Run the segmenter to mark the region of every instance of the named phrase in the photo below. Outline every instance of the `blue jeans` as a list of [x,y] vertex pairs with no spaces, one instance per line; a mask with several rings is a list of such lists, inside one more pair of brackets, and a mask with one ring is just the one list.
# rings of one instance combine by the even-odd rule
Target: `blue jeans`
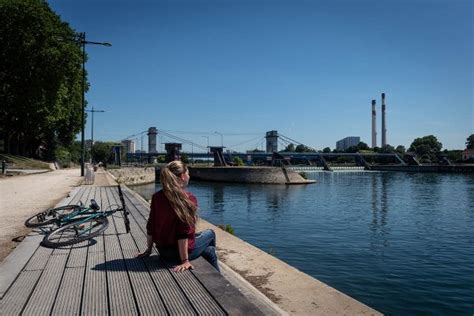
[[[213,266],[216,270],[220,272],[218,261],[215,248],[216,244],[216,236],[213,230],[208,229],[195,234],[195,245],[194,249],[190,250],[188,254],[191,261],[201,256]],[[160,255],[166,260],[174,262],[180,262],[179,250],[175,249],[159,249]]]

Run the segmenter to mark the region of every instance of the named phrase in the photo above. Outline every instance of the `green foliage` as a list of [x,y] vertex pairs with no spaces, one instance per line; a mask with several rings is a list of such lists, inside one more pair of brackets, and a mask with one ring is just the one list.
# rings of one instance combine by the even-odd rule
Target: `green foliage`
[[181,154],[181,161],[184,163],[189,164],[190,161],[188,156],[185,154]]
[[235,165],[239,166],[243,166],[244,164],[243,160],[239,157],[235,157],[234,156],[233,161],[235,164]]
[[427,162],[431,162],[436,159],[436,155],[441,151],[442,145],[433,134],[428,136],[425,136],[420,138],[416,138],[409,147],[409,151],[414,152],[422,161]]
[[[2,65],[0,72],[0,139],[4,140],[6,153],[17,153],[29,156],[36,156],[44,154],[44,158],[53,158],[56,144],[68,147],[81,128],[82,77],[82,56],[80,47],[74,39],[75,35],[74,30],[50,9],[46,1],[10,0],[1,0],[0,6],[0,58]],[[40,147],[44,148],[43,152],[37,151]]]
[[235,235],[235,232],[232,226],[229,224],[223,225],[225,224],[219,224],[216,226],[223,230],[233,235]]
[[65,168],[70,167],[71,161],[71,155],[68,149],[67,149],[63,147],[57,147],[55,150],[54,155],[57,162],[59,163],[60,167]]
[[466,143],[466,149],[474,149],[474,134],[472,134],[467,138]]
[[461,162],[462,160],[462,150],[444,150],[443,153],[451,162]]
[[283,152],[295,152],[295,145],[291,143],[287,145],[284,150],[280,151]]
[[296,146],[295,151],[296,152],[315,152],[317,151],[313,149],[304,145],[300,144]]
[[165,155],[161,155],[157,157],[157,163],[165,163],[166,161],[166,157]]
[[323,153],[331,153],[331,151],[330,147],[326,147],[323,149]]
[[94,162],[99,162],[108,163],[112,161],[114,157],[112,149],[112,147],[116,144],[112,142],[95,142],[92,149],[93,151]]
[[369,148],[367,144],[363,142],[359,142],[358,145],[349,147],[344,151],[347,153],[355,153],[359,152],[363,150],[369,150]]
[[381,153],[391,153],[395,152],[395,148],[392,146],[388,144],[385,144],[387,145],[382,146],[379,151]]
[[398,145],[395,150],[396,152],[400,154],[404,154],[406,152],[406,148],[402,145]]

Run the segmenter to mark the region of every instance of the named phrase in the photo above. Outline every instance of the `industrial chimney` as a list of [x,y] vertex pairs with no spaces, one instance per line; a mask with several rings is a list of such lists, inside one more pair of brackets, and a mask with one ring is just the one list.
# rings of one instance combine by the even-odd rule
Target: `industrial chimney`
[[382,141],[381,145],[382,147],[386,145],[387,144],[386,133],[386,112],[385,97],[385,93],[382,93]]
[[376,100],[372,100],[372,148],[375,148],[377,145],[376,120]]

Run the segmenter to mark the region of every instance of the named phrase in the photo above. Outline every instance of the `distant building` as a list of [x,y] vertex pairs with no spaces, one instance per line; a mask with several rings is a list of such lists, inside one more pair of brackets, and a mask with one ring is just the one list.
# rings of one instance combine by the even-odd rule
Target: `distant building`
[[462,153],[462,159],[466,161],[467,160],[472,160],[470,159],[474,160],[474,149],[465,149]]
[[350,147],[358,145],[360,141],[360,137],[352,136],[348,137],[346,137],[336,142],[336,149],[339,150],[345,150]]
[[122,140],[121,143],[123,146],[125,154],[126,153],[134,153],[135,151],[135,141],[131,140]]

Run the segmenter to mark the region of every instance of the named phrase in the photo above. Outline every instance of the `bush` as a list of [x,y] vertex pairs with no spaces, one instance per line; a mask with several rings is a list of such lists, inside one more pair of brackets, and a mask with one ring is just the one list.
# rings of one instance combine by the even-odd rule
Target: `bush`
[[235,157],[234,156],[233,161],[236,166],[243,166],[244,164],[243,160],[239,157]]
[[55,159],[59,164],[61,168],[65,168],[70,167],[71,161],[71,155],[69,151],[65,148],[63,147],[57,147],[54,153]]

